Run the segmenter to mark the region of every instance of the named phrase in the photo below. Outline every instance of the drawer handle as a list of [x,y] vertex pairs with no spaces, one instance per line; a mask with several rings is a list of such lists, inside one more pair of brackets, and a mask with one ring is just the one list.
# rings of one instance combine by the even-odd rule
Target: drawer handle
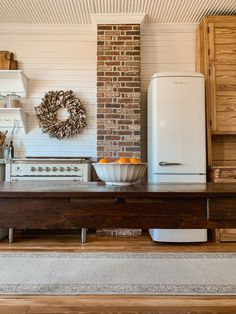
[[113,200],[113,201],[115,204],[119,204],[123,202],[125,200],[123,198],[119,197],[115,197]]

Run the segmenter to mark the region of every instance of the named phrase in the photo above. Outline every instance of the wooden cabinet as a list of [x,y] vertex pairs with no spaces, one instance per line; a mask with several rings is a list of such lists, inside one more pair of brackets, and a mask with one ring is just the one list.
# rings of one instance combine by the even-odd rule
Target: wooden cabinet
[[[206,82],[206,96],[207,140],[207,153],[208,175],[208,180],[215,182],[236,182],[236,16],[210,16],[205,17],[197,29],[197,36],[196,70],[204,74]],[[233,238],[236,239],[236,230]]]
[[236,16],[219,16],[211,17],[204,18],[197,30],[197,64],[196,69],[205,75],[206,85],[207,133],[208,155],[208,166],[221,166],[234,165],[236,168]]

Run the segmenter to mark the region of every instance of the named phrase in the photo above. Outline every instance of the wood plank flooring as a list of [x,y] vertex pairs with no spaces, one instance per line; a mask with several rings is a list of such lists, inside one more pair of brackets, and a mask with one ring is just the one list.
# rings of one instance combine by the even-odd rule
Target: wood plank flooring
[[[0,314],[41,314],[45,313],[50,314],[100,313],[132,313],[145,314],[149,313],[162,314],[169,313],[178,314],[182,313],[195,314],[207,314],[211,313],[218,314],[236,314],[236,297],[224,296],[193,296],[121,296],[103,296],[99,295],[79,296],[6,296],[0,295]],[[131,237],[127,238],[119,237],[96,237],[95,234],[88,234],[86,244],[80,244],[80,233],[72,232],[63,232],[57,233],[39,232],[29,233],[15,232],[15,242],[12,244],[8,244],[7,240],[0,241],[0,251],[29,251],[80,252],[236,252],[236,243],[219,243],[209,242],[205,244],[161,244],[153,243],[147,234],[136,238]]]
[[94,233],[88,233],[86,243],[81,244],[80,231],[76,231],[70,230],[66,231],[62,230],[63,231],[29,231],[25,232],[19,231],[14,231],[14,244],[9,244],[6,238],[0,242],[0,251],[34,251],[69,252],[236,252],[236,242],[227,242],[219,243],[213,242],[190,244],[173,244],[152,242],[148,234],[144,232],[143,236],[133,237],[114,237],[98,236]]

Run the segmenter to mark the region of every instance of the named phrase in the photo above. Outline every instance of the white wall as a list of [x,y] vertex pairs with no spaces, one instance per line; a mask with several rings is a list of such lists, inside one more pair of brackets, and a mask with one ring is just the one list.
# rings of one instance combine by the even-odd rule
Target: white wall
[[141,29],[141,102],[142,100],[141,109],[141,130],[142,152],[142,159],[147,161],[147,91],[149,83],[153,75],[158,72],[177,71],[195,71],[195,33],[196,25],[181,24],[177,25],[169,24],[146,24]]
[[195,33],[196,25],[190,24],[170,25],[160,24],[144,24],[141,29],[141,62],[142,92],[146,92],[147,90],[148,84],[153,74],[157,72],[176,71],[195,71]]
[[[28,121],[28,134],[26,135],[21,131],[15,138],[16,155],[73,156],[96,156],[96,30],[95,26],[71,26],[63,25],[53,26],[5,25],[1,25],[0,30],[0,50],[8,50],[15,53],[15,58],[19,63],[19,69],[22,69],[29,79],[28,98],[23,100],[23,109],[29,114]],[[35,115],[34,106],[39,105],[45,92],[52,90],[67,90],[71,88],[83,103],[87,110],[87,122],[88,126],[82,130],[80,134],[67,140],[59,140],[50,138],[39,129],[37,117]]]
[[[79,26],[73,25],[6,25],[2,24],[0,28],[0,50],[8,50],[14,52],[19,65],[29,79],[29,85],[28,98],[23,100],[23,107],[29,115],[28,122],[28,133],[26,136],[21,130],[15,137],[16,155],[21,156],[27,155],[68,156],[96,156],[96,26],[88,25]],[[148,84],[153,74],[157,72],[168,71],[195,71],[195,25],[166,25],[154,24],[141,26],[141,68],[142,90],[142,137],[144,144],[146,140],[146,93]],[[79,135],[67,140],[50,139],[47,134],[43,134],[38,126],[38,121],[33,108],[39,104],[46,91],[72,89],[84,104],[87,110],[88,118],[88,126]]]

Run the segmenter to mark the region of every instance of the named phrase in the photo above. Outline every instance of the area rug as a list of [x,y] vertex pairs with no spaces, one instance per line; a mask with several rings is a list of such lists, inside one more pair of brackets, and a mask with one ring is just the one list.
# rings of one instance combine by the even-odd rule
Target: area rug
[[40,295],[63,295],[98,294],[130,294],[153,295],[236,295],[236,253],[200,253],[196,254],[186,253],[68,253],[0,253],[0,294]]

